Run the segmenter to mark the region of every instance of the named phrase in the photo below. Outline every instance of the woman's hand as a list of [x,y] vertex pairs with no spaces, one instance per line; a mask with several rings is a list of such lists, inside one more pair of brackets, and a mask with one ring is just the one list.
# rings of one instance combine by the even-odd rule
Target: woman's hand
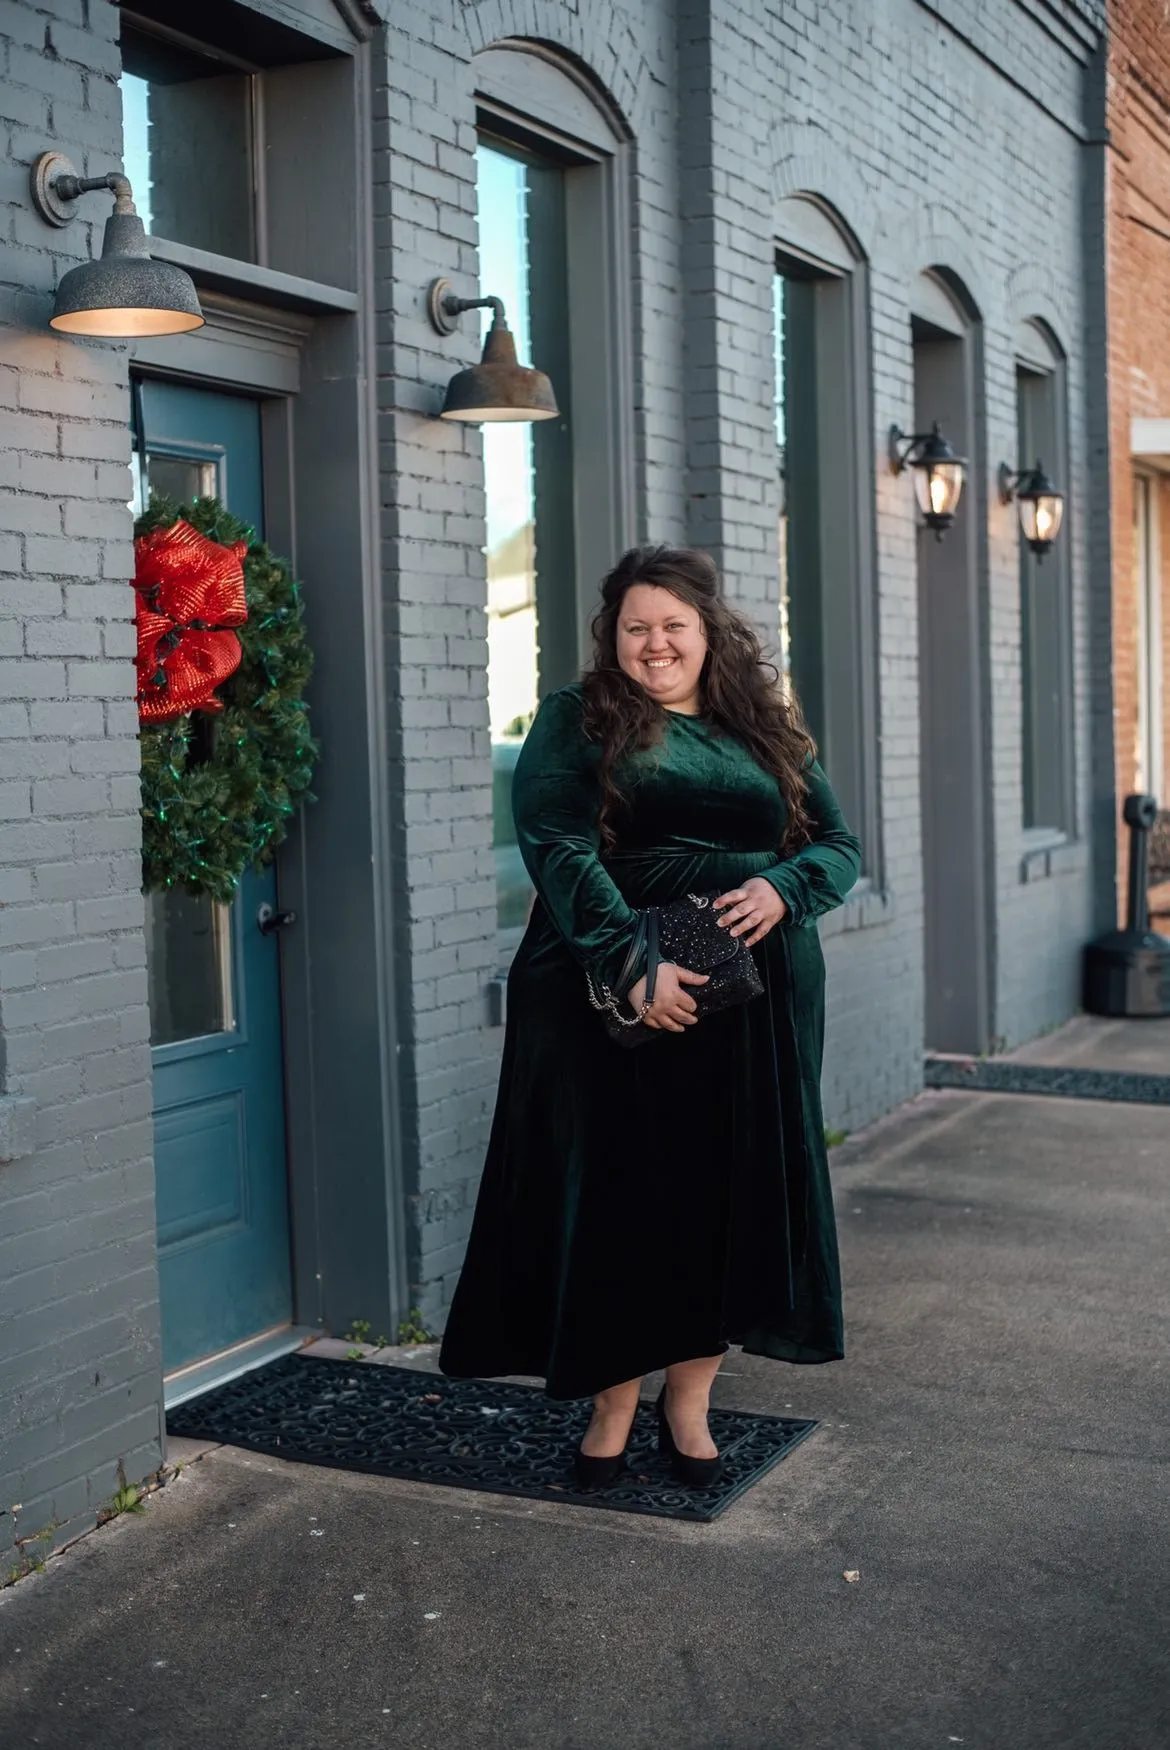
[[[710,977],[664,962],[658,966],[654,1002],[644,1017],[645,1024],[652,1028],[680,1033],[688,1026],[694,1025],[698,1019],[695,1001],[682,986],[687,985],[704,985]],[[645,999],[647,980],[644,975],[631,987],[626,1000],[635,1013],[639,1012]]]
[[713,902],[713,909],[723,912],[719,919],[720,927],[729,929],[732,935],[738,937],[746,935],[746,945],[750,947],[762,940],[786,916],[788,908],[785,901],[771,884],[761,877],[752,877],[740,886],[725,893]]

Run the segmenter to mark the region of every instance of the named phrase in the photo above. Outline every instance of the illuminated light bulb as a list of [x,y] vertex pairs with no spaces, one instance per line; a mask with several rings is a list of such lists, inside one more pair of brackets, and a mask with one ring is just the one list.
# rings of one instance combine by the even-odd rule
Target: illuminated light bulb
[[1038,558],[1042,558],[1054,543],[1062,525],[1064,505],[1063,495],[1056,489],[1038,461],[1034,469],[1013,476],[1005,464],[1001,465],[1000,474],[1001,499],[1006,503],[1015,495],[1021,534]]
[[936,422],[929,433],[907,438],[896,426],[891,428],[890,439],[891,462],[897,473],[907,466],[912,469],[915,497],[926,524],[939,539],[952,522],[962,494],[966,463],[954,451]]

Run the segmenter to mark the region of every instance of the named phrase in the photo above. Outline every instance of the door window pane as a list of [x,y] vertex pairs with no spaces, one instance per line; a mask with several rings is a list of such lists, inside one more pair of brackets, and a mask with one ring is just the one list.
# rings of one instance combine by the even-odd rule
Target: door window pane
[[[244,396],[230,396],[147,379],[135,384],[132,408],[136,511],[143,510],[153,490],[184,503],[201,496],[218,496],[242,515],[251,515],[258,531],[262,531],[262,487],[259,403]],[[179,890],[146,895],[146,949],[152,1045],[162,1046],[236,1031],[238,1003],[233,983],[233,935],[244,926],[241,918],[233,925],[233,908]],[[214,720],[201,712],[193,714],[190,759],[205,758],[206,737],[214,733]]]
[[178,891],[148,894],[146,901],[146,934],[149,1001],[152,1045],[163,1045],[233,1030],[235,1026],[232,974],[230,909],[204,896],[197,897]]
[[220,494],[218,464],[214,461],[205,461],[148,452],[136,469],[135,515],[145,510],[152,494],[167,497],[182,505],[189,504],[199,497],[213,497]]
[[133,498],[131,507],[136,518],[146,510],[152,494],[168,497],[181,505],[191,504],[196,498],[222,496],[219,461],[215,460],[202,460],[147,451],[145,455],[138,449],[136,433],[132,459]]
[[122,40],[123,61],[122,90],[124,130],[124,165],[133,189],[135,204],[148,233],[241,260],[255,261],[252,120],[252,77],[218,59],[127,29]]
[[521,362],[534,363],[552,375],[562,419],[540,423],[486,423],[482,429],[487,531],[488,692],[493,764],[493,818],[498,888],[498,923],[505,928],[524,924],[532,892],[516,843],[511,811],[511,780],[518,752],[542,695],[573,678],[577,670],[571,447],[568,413],[569,388],[564,189],[562,168],[500,142],[482,140],[478,154],[481,295],[502,298]]

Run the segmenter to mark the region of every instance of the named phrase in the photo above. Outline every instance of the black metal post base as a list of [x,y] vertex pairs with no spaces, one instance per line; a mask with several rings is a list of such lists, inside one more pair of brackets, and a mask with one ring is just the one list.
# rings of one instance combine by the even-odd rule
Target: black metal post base
[[1083,973],[1083,1008],[1089,1013],[1108,1017],[1155,1018],[1170,1017],[1170,941],[1149,931],[1115,930],[1100,937],[1085,947]]
[[1130,835],[1126,928],[1103,933],[1084,949],[1082,1006],[1090,1014],[1112,1017],[1159,1018],[1170,1016],[1170,941],[1149,930],[1148,892],[1149,864],[1149,836],[1158,819],[1157,799],[1150,794],[1132,794],[1125,798],[1122,817]]

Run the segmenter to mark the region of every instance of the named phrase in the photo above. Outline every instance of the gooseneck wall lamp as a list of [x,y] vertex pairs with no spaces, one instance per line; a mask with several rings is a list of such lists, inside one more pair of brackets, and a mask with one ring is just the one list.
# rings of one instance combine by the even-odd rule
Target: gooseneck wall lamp
[[447,336],[455,331],[460,315],[473,309],[490,308],[494,317],[484,343],[481,362],[453,375],[447,387],[440,418],[468,423],[538,421],[559,417],[553,386],[544,372],[518,364],[514,339],[506,324],[504,305],[498,297],[467,299],[454,295],[446,278],[433,281],[428,294],[428,312],[436,332]]
[[1061,528],[1065,499],[1045,473],[1042,462],[1038,459],[1034,468],[1014,471],[1005,463],[1001,464],[998,475],[1001,502],[1007,504],[1015,499],[1022,536],[1039,560],[1050,550]]
[[966,461],[955,453],[935,421],[930,433],[907,435],[895,424],[889,431],[889,458],[892,471],[899,475],[908,465],[914,472],[915,493],[926,526],[933,529],[939,541],[953,522],[964,484]]
[[151,258],[142,221],[135,211],[130,182],[117,171],[93,178],[80,178],[67,158],[56,152],[45,152],[33,164],[30,179],[32,202],[46,223],[64,227],[74,218],[78,199],[85,193],[103,190],[115,195],[114,210],[106,222],[101,258],[76,265],[64,274],[57,289],[50,326],[63,333],[102,338],[137,338],[181,333],[201,327],[205,323],[193,280],[177,266]]

